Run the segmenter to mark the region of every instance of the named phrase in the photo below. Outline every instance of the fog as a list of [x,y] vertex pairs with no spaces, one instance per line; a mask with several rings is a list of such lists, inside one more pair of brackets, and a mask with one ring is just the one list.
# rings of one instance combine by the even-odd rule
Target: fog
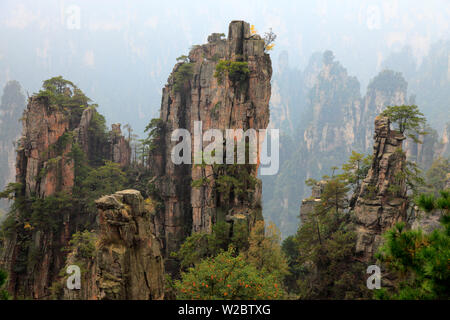
[[383,60],[393,52],[401,51],[407,45],[411,47],[415,59],[419,63],[434,42],[450,38],[450,7],[447,0],[423,1],[363,1],[359,0],[337,1],[246,1],[240,0],[212,1],[33,1],[2,0],[0,4],[0,84],[1,88],[9,80],[18,80],[29,94],[38,91],[42,81],[52,76],[61,75],[77,84],[91,99],[100,105],[99,111],[104,113],[109,123],[117,122],[130,123],[138,133],[142,131],[149,119],[158,115],[162,88],[178,56],[187,53],[192,45],[205,43],[208,35],[214,32],[227,32],[228,25],[231,20],[245,20],[254,25],[259,33],[265,33],[270,27],[278,35],[272,57],[274,72],[278,72],[278,55],[285,50],[288,54],[290,67],[302,69],[314,52],[330,49],[351,74],[358,77],[363,91],[369,80],[380,70]]

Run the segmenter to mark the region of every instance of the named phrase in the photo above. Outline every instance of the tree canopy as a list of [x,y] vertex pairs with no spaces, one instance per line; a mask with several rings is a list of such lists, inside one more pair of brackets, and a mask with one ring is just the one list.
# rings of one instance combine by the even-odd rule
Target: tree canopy
[[380,115],[388,117],[393,124],[396,125],[396,129],[401,133],[412,139],[416,142],[421,142],[418,137],[427,133],[424,129],[426,125],[426,119],[423,114],[416,105],[403,105],[399,106],[388,106]]

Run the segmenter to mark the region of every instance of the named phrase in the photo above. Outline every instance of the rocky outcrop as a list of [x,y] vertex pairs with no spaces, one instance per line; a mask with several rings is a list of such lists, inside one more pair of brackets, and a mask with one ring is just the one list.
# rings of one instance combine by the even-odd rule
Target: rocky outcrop
[[383,233],[394,226],[398,222],[406,220],[407,201],[406,192],[406,185],[402,173],[404,169],[406,156],[402,150],[402,143],[405,138],[401,133],[390,129],[390,122],[388,118],[384,117],[377,117],[375,120],[375,130],[372,165],[366,177],[362,183],[360,192],[355,207],[356,226],[357,238],[356,251],[360,260],[368,263],[373,261],[373,256],[381,242]]
[[[9,274],[8,290],[16,298],[25,298],[44,299],[49,297],[49,289],[63,266],[66,253],[63,251],[73,233],[81,226],[92,223],[92,216],[84,213],[81,205],[73,207],[73,200],[71,196],[75,182],[75,159],[73,154],[75,142],[87,153],[85,159],[89,159],[92,153],[101,153],[97,146],[102,144],[91,128],[93,124],[92,120],[97,111],[91,106],[80,112],[78,108],[73,111],[51,102],[47,96],[35,95],[30,97],[23,118],[23,132],[17,146],[16,181],[22,188],[16,192],[16,201],[22,201],[22,205],[16,212],[16,228],[9,231],[0,261]],[[76,94],[67,89],[64,94],[66,99],[76,99]],[[110,155],[106,154],[104,158],[108,159]]]
[[[4,87],[0,105],[0,191],[10,182],[15,182],[15,161],[16,155],[14,145],[19,138],[21,132],[19,124],[19,121],[25,108],[25,97],[22,92],[20,84],[16,81],[9,81]],[[7,209],[8,203],[1,198],[0,203],[0,209]]]
[[[210,176],[212,171],[211,166],[203,167],[189,164],[175,165],[171,160],[171,151],[177,142],[171,141],[171,133],[178,128],[187,129],[194,137],[194,121],[202,121],[202,133],[211,128],[223,131],[228,128],[250,129],[265,129],[269,121],[269,102],[271,91],[270,81],[272,73],[270,56],[264,52],[264,41],[257,35],[251,35],[249,23],[241,21],[232,21],[229,26],[228,38],[224,39],[220,34],[209,35],[207,44],[194,46],[185,61],[176,64],[163,90],[160,116],[164,130],[156,144],[157,148],[151,158],[156,177],[155,184],[158,188],[164,205],[164,210],[158,214],[160,224],[159,233],[164,241],[165,256],[177,249],[191,231],[210,231],[212,224],[226,216],[244,216],[250,225],[257,218],[262,219],[260,200],[260,183],[255,187],[248,203],[241,203],[232,199],[225,205],[219,195],[213,190],[214,181],[197,188],[191,188],[191,182]],[[228,76],[221,79],[214,76],[216,67],[220,60],[246,63],[249,71],[238,83],[231,81]],[[256,177],[256,169],[251,173]]]
[[450,157],[450,122],[446,124],[446,125],[442,135],[442,146],[441,155],[444,157]]
[[70,118],[66,116],[62,110],[52,110],[45,99],[35,97],[31,97],[26,111],[23,118],[23,135],[19,142],[17,151],[16,180],[22,183],[25,189],[25,195],[28,196],[36,194],[42,197],[53,195],[58,191],[70,191],[74,182],[73,163],[68,156],[71,150],[70,135]]
[[144,201],[139,191],[133,190],[124,190],[111,195],[104,196],[95,202],[98,209],[98,230],[95,234],[95,253],[90,257],[82,257],[79,253],[79,248],[75,248],[68,256],[66,267],[70,265],[78,265],[84,267],[80,290],[70,290],[64,287],[64,299],[81,299],[86,300],[90,299],[111,300],[151,300],[164,298],[164,266],[159,242],[155,235],[155,225],[154,221],[155,213],[154,203],[148,199]]
[[121,129],[121,124],[112,124],[111,141],[111,148],[110,152],[111,156],[111,161],[120,164],[121,167],[126,167],[130,164],[131,154],[131,148],[128,142],[122,134]]
[[[340,166],[347,161],[352,151],[363,153],[370,153],[373,142],[374,118],[388,106],[407,104],[407,84],[401,74],[387,70],[382,71],[370,82],[365,96],[361,97],[359,82],[356,78],[348,74],[347,70],[335,59],[329,50],[323,54],[320,72],[315,76],[312,68],[310,79],[312,83],[305,106],[299,106],[298,110],[303,112],[301,121],[292,140],[282,139],[280,145],[280,173],[276,177],[262,177],[263,182],[268,190],[264,190],[264,205],[265,217],[276,222],[283,234],[292,234],[296,232],[298,217],[298,209],[301,201],[309,196],[308,190],[302,182],[310,178],[318,179],[324,175],[329,175],[333,166]],[[318,66],[317,60],[312,66]],[[276,101],[289,100],[285,98]],[[305,77],[304,84],[308,83]]]
[[305,131],[303,139],[307,150],[315,154],[333,151],[350,152],[355,143],[356,137],[356,131],[361,107],[360,104],[360,88],[358,80],[354,77],[349,76],[346,71],[332,56],[327,59],[328,56],[333,54],[329,51],[324,54],[324,61],[322,69],[318,76],[316,84],[311,90],[310,97],[311,97],[309,115],[311,119],[309,125]]
[[359,130],[357,135],[359,140],[358,143],[362,151],[368,151],[372,145],[373,141],[374,123],[374,119],[388,106],[397,106],[407,104],[408,100],[407,92],[408,84],[400,73],[389,70],[383,70],[368,84],[367,92],[362,102],[362,108],[360,118],[358,125]]
[[320,181],[318,181],[312,188],[312,192],[311,197],[307,198],[303,200],[302,201],[300,209],[300,219],[302,223],[302,224],[307,222],[308,221],[310,216],[314,211],[315,206],[319,203],[320,203],[323,191],[327,182],[324,180]]

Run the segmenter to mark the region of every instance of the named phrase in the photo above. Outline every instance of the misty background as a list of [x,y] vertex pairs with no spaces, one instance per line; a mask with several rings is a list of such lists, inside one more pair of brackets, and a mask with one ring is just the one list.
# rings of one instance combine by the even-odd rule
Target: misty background
[[[274,50],[270,52],[274,70],[271,111],[290,100],[290,117],[296,121],[290,129],[283,125],[281,132],[296,138],[296,127],[301,120],[307,94],[298,83],[305,80],[303,74],[314,74],[313,68],[319,69],[324,50],[332,50],[336,60],[360,83],[360,92],[363,96],[370,81],[383,69],[389,68],[402,73],[409,86],[409,94],[418,94],[416,101],[429,120],[432,127],[441,133],[449,119],[450,65],[450,6],[448,0],[421,1],[367,1],[355,0],[306,2],[281,0],[271,1],[236,0],[218,1],[113,1],[109,0],[83,1],[35,1],[1,0],[0,5],[0,89],[10,80],[18,80],[25,94],[31,95],[39,90],[43,80],[59,75],[73,82],[99,105],[99,112],[105,115],[108,123],[129,123],[140,136],[149,120],[159,116],[162,89],[178,57],[189,52],[190,46],[205,43],[208,35],[214,32],[227,34],[229,21],[244,20],[254,25],[258,33],[262,34],[271,28],[277,35]],[[291,216],[298,211],[302,195],[298,192],[297,199],[292,204]],[[270,124],[276,127],[281,121]]]

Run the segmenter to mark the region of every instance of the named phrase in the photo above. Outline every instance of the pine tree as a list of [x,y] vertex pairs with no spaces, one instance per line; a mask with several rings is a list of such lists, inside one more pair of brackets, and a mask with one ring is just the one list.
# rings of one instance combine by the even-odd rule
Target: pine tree
[[383,289],[375,291],[375,297],[381,299],[441,299],[448,300],[450,296],[450,270],[449,266],[450,256],[450,191],[441,191],[441,195],[438,199],[433,195],[420,195],[416,200],[417,205],[424,211],[429,212],[436,210],[442,210],[441,222],[442,228],[436,229],[429,234],[424,233],[421,229],[415,230],[407,230],[404,223],[399,223],[385,234],[385,243],[380,249],[376,258],[398,277],[393,289]]

